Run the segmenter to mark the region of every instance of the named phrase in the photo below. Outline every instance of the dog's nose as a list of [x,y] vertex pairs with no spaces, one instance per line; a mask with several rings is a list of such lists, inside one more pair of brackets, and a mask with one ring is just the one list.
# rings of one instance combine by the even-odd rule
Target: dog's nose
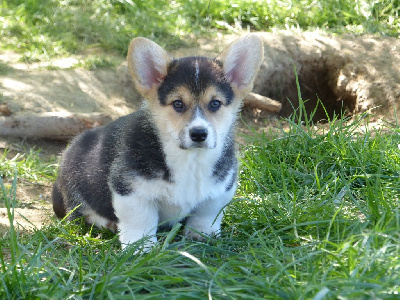
[[205,141],[208,135],[207,129],[203,127],[194,127],[189,130],[189,134],[192,141],[197,142],[201,142]]

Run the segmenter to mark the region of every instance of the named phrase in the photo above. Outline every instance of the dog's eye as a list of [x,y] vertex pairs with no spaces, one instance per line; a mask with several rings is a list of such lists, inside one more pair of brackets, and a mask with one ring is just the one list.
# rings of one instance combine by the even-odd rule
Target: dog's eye
[[183,112],[185,108],[185,105],[182,100],[176,100],[172,102],[173,108],[178,112]]
[[209,102],[208,108],[209,110],[214,112],[218,110],[221,106],[221,101],[217,100],[213,100]]

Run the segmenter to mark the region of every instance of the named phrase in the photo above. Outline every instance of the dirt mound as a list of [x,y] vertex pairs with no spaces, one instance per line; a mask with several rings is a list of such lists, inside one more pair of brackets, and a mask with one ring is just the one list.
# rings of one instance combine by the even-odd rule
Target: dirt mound
[[[400,40],[395,38],[373,37],[339,37],[310,32],[297,35],[290,33],[273,34],[269,33],[260,33],[265,49],[265,58],[254,87],[254,91],[261,94],[282,102],[282,115],[288,116],[298,104],[298,100],[294,68],[295,64],[297,71],[303,100],[309,100],[306,104],[306,108],[311,112],[315,107],[319,97],[330,116],[340,113],[344,109],[351,113],[362,112],[374,107],[378,107],[374,112],[382,116],[394,117],[395,104],[400,109]],[[327,118],[321,105],[316,114],[316,119]]]

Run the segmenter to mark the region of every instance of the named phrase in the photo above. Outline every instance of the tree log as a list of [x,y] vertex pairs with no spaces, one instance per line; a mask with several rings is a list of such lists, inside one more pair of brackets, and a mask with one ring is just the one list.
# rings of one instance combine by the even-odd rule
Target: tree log
[[0,117],[0,136],[26,137],[47,138],[61,140],[68,140],[85,130],[105,124],[111,121],[111,117],[101,113],[74,113],[55,112],[51,113],[31,114],[24,114],[7,117]]
[[[30,114],[23,114],[5,117],[0,117],[0,136],[26,137],[43,138],[62,140],[68,140],[85,130],[105,124],[111,121],[111,117],[101,113],[79,113],[57,112],[52,113]],[[282,106],[281,103],[270,98],[253,93],[249,93],[244,100],[244,105],[275,113],[279,112]]]
[[282,107],[282,104],[279,102],[270,98],[257,94],[253,93],[249,93],[245,98],[244,101],[244,105],[259,109],[264,110],[275,113],[281,112],[280,111]]

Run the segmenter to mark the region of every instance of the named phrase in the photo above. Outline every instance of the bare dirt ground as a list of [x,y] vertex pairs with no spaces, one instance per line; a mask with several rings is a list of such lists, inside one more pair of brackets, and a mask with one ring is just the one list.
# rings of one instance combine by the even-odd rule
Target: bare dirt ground
[[[350,114],[363,112],[375,107],[374,111],[376,124],[382,119],[394,120],[395,116],[395,108],[400,109],[400,39],[367,36],[359,37],[336,37],[324,33],[308,32],[300,34],[281,32],[279,33],[260,33],[265,49],[265,57],[254,87],[254,92],[282,102],[282,109],[280,116],[288,116],[298,103],[294,65],[296,67],[303,99],[307,99],[306,106],[310,111],[314,108],[318,98],[322,101],[329,115],[345,110]],[[101,112],[115,118],[136,110],[140,107],[141,99],[132,86],[126,63],[121,58],[121,64],[114,69],[100,69],[92,71],[78,68],[70,68],[83,57],[70,57],[37,64],[28,64],[20,62],[20,55],[10,52],[0,53],[0,67],[5,65],[6,71],[0,72],[0,105],[4,104],[12,115],[47,112]],[[22,229],[27,229],[48,223],[52,215],[50,202],[51,184],[37,184],[20,181],[17,187],[17,196],[18,206],[16,218]],[[18,152],[33,146],[43,149],[42,154],[46,157],[59,155],[67,143],[47,140],[27,140],[23,138],[2,137],[0,131],[0,153],[7,148]],[[205,40],[199,41],[200,47],[195,49],[181,49],[172,53],[176,57],[198,54],[215,56],[236,36],[229,36],[216,41]],[[246,123],[261,129],[282,126],[276,120],[280,117],[254,109],[245,108],[241,117]],[[5,207],[0,207],[0,233],[8,231],[8,221]],[[325,114],[319,107],[315,119],[327,119]],[[245,126],[241,125],[238,131],[243,134],[249,133]],[[11,151],[8,155],[12,156],[15,152]]]

